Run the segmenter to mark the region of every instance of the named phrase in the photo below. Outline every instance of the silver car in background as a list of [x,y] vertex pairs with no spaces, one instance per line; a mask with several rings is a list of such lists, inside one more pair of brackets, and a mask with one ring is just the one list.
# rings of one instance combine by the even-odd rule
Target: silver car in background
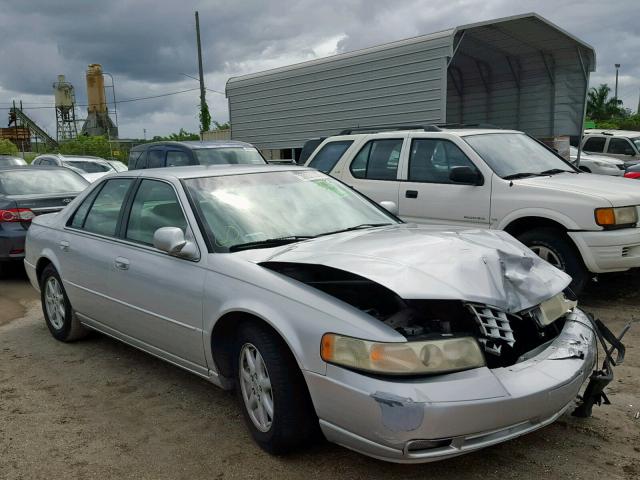
[[567,287],[571,279],[502,231],[446,231],[406,224],[343,183],[314,170],[299,167],[240,165],[165,168],[124,172],[98,181],[59,214],[36,217],[28,233],[25,265],[32,285],[41,292],[45,321],[54,338],[66,342],[80,339],[92,328],[154,355],[229,389],[235,387],[246,422],[256,443],[271,453],[284,453],[307,443],[321,431],[328,440],[377,458],[397,462],[422,462],[455,456],[522,435],[553,422],[571,405],[595,364],[595,321],[578,309]]

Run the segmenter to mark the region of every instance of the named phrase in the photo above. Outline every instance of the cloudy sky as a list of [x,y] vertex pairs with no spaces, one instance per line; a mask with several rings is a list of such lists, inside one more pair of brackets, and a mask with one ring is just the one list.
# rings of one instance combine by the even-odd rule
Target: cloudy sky
[[[597,69],[591,78],[592,85],[607,83],[613,88],[616,63],[620,63],[619,96],[627,107],[636,110],[640,90],[640,2],[636,0],[614,0],[607,2],[587,0],[394,0],[297,0],[227,0],[223,1],[113,0],[99,2],[90,0],[0,0],[0,108],[7,108],[12,100],[22,100],[30,115],[49,131],[55,133],[55,114],[51,108],[36,108],[53,104],[52,84],[58,74],[63,74],[75,85],[77,104],[87,103],[84,73],[89,63],[99,63],[114,76],[118,101],[198,88],[198,83],[183,74],[198,76],[193,12],[199,9],[202,34],[206,88],[223,93],[227,77],[248,73],[436,31],[467,23],[516,14],[535,11],[595,47],[598,61]],[[180,94],[118,104],[120,137],[137,138],[164,135],[182,128],[197,132],[198,90]],[[228,120],[227,102],[223,94],[208,91],[207,96],[213,118],[221,122]],[[77,113],[83,118],[86,108],[79,108]]]

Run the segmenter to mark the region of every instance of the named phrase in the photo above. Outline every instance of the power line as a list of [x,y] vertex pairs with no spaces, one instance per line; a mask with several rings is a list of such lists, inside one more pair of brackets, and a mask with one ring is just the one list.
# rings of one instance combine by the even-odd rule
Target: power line
[[[150,96],[134,98],[128,99],[118,100],[117,104],[123,103],[127,103],[145,100],[165,97],[199,90],[199,88],[192,88],[190,89],[172,92]],[[24,107],[23,110],[46,109],[55,109],[57,106],[46,105],[48,106],[42,106]],[[77,107],[88,107],[90,104],[76,104]],[[9,110],[13,107],[0,107],[0,110]]]

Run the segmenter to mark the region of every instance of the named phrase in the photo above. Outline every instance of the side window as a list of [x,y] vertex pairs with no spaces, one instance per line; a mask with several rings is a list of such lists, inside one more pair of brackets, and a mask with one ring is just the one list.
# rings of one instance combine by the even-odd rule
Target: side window
[[165,151],[163,150],[150,150],[148,153],[147,168],[155,168],[164,167]]
[[408,181],[435,183],[453,183],[449,181],[450,168],[460,166],[466,166],[476,169],[475,165],[473,164],[457,145],[450,141],[438,139],[414,139],[412,142],[409,161]]
[[403,139],[384,139],[370,141],[361,149],[352,162],[350,168],[351,172],[355,178],[363,178],[375,180],[396,180],[397,176],[397,170],[403,142]]
[[336,141],[325,144],[309,164],[308,166],[328,174],[334,167],[348,148],[349,148],[353,141],[349,140],[347,141]]
[[634,155],[635,151],[628,140],[624,138],[611,138],[609,142],[608,148],[607,152],[613,154]]
[[86,217],[93,202],[97,195],[103,186],[99,186],[92,191],[84,200],[74,213],[70,221],[66,224],[74,228],[82,229],[84,225]]
[[83,229],[90,232],[113,237],[116,233],[117,224],[121,208],[127,193],[133,181],[132,179],[114,179],[107,181],[95,198],[84,221]]
[[126,231],[126,238],[133,241],[149,245],[153,245],[153,237],[156,230],[162,227],[178,227],[186,231],[187,224],[173,187],[165,182],[144,179],[140,185],[133,200]]
[[602,137],[589,137],[585,143],[583,148],[585,151],[592,152],[600,153],[604,151],[605,141],[606,143],[606,138]]
[[166,156],[166,167],[177,166],[184,166],[192,164],[189,154],[183,151],[167,151]]
[[128,161],[128,165],[132,168],[136,168],[136,164],[138,159],[141,155],[143,151],[130,151]]

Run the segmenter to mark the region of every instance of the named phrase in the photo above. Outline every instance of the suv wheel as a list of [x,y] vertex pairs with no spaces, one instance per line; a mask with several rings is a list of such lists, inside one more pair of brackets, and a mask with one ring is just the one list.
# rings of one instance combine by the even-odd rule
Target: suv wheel
[[253,437],[260,447],[272,454],[285,454],[309,442],[318,430],[318,423],[303,376],[294,358],[285,343],[266,327],[255,323],[246,323],[240,326],[235,352],[235,364],[236,392],[243,411],[244,418]]
[[576,294],[580,293],[585,287],[590,277],[589,273],[585,266],[579,253],[568,237],[565,232],[554,228],[539,228],[525,232],[517,237],[519,241],[529,247],[532,251],[552,265],[557,268],[564,271],[572,277],[572,281],[570,287]]
[[88,332],[80,323],[80,322],[73,312],[72,308],[63,286],[60,276],[53,265],[49,264],[44,269],[40,277],[41,300],[44,317],[47,325],[53,337],[60,341],[69,342],[77,340],[86,336]]

